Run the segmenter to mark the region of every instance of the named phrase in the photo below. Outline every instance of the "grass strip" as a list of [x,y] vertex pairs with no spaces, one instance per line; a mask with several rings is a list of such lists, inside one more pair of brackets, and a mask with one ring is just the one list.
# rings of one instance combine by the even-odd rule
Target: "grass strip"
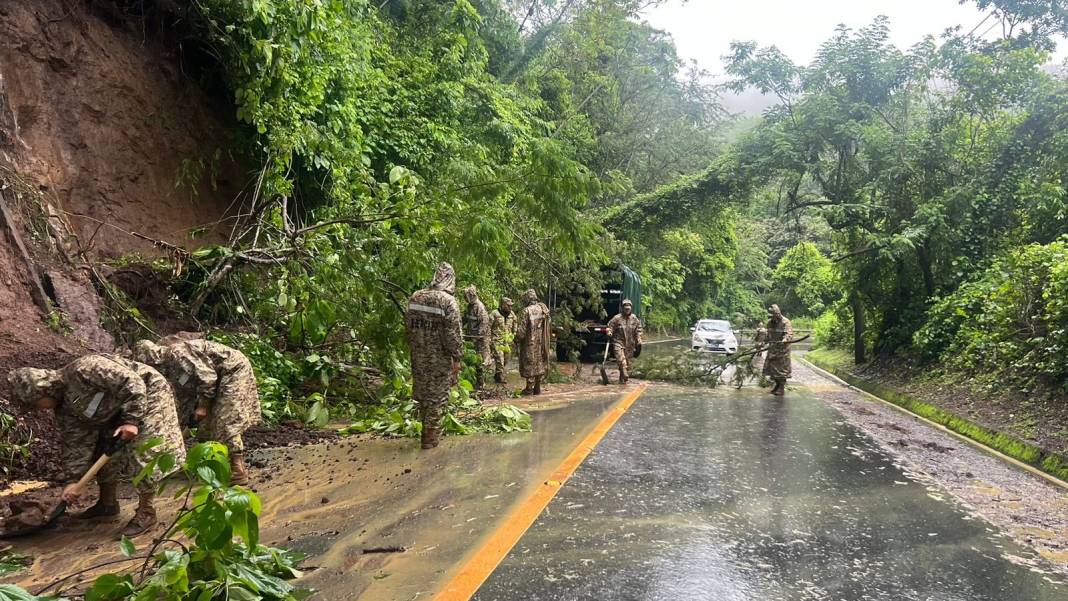
[[806,353],[805,359],[854,386],[894,404],[914,414],[932,421],[972,440],[1040,470],[1063,481],[1068,482],[1068,458],[995,430],[986,427],[888,387],[850,373],[846,366],[852,361],[846,352],[822,349]]

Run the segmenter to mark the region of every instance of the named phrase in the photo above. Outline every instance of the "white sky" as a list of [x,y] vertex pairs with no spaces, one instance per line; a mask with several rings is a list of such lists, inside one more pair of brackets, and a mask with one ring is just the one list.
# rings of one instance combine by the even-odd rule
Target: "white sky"
[[[820,44],[832,36],[839,22],[856,30],[869,24],[880,14],[890,17],[891,39],[899,48],[906,49],[930,34],[938,40],[945,28],[961,25],[965,33],[976,27],[985,17],[973,3],[959,4],[957,0],[688,0],[670,0],[663,5],[649,10],[645,16],[650,25],[668,32],[673,36],[681,57],[695,60],[703,68],[716,75],[723,73],[721,57],[728,53],[730,42],[736,40],[754,40],[761,46],[775,45],[797,63],[809,64]],[[1068,56],[1068,43],[1062,41],[1053,60],[1059,63]],[[991,18],[975,32],[980,35],[996,22]],[[989,32],[989,37],[1000,33],[1000,26]]]

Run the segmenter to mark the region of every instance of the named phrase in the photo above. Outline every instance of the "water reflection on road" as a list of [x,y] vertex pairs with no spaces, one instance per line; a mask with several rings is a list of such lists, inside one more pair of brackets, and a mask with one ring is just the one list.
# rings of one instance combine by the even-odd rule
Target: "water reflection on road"
[[538,599],[886,600],[989,601],[1050,601],[1068,599],[1068,588],[1009,560],[1030,554],[995,533],[960,508],[929,495],[927,487],[903,474],[879,448],[841,421],[834,409],[800,391],[781,401],[753,389],[701,391],[658,386],[639,400],[602,442],[476,596],[479,600]]

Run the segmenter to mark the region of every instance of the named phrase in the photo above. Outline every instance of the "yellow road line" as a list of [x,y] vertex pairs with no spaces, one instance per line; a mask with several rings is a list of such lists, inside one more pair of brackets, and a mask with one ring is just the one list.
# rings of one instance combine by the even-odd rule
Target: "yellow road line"
[[509,514],[503,523],[474,554],[435,597],[435,601],[465,601],[471,598],[537,518],[559,490],[625,412],[641,395],[649,385],[644,383],[616,403],[601,419],[590,433],[576,446],[556,469],[519,505]]

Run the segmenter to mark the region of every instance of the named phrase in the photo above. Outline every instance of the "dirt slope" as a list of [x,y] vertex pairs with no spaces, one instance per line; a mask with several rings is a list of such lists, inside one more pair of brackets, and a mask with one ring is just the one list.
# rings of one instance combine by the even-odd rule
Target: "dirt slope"
[[[181,72],[179,47],[158,36],[145,38],[136,18],[120,23],[91,12],[89,4],[76,0],[4,0],[0,5],[0,70],[8,115],[0,116],[0,159],[21,177],[31,181],[68,212],[82,242],[106,254],[120,254],[134,249],[151,250],[150,244],[109,227],[92,237],[100,222],[178,244],[186,242],[189,229],[218,221],[243,183],[244,173],[219,150],[226,147],[225,115]],[[198,165],[200,184],[175,187],[183,165]],[[211,171],[218,171],[217,190],[211,189]]]
[[[138,19],[123,15],[105,0],[0,0],[0,190],[4,191],[16,233],[25,241],[42,285],[66,316],[69,333],[52,330],[30,293],[35,286],[24,257],[0,218],[0,410],[6,407],[8,370],[22,366],[55,367],[88,350],[107,350],[111,337],[101,336],[98,298],[85,272],[64,261],[58,247],[94,258],[113,257],[132,252],[157,254],[148,237],[188,248],[219,240],[229,233],[228,210],[248,180],[247,172],[225,153],[234,126],[228,102],[210,98],[183,71],[180,45],[167,33],[153,32]],[[49,207],[75,234],[57,244],[56,218],[48,219]],[[43,425],[32,419],[22,424],[40,438]],[[190,229],[207,226],[207,232],[194,242],[187,236]],[[50,449],[38,448],[34,457],[47,459]]]

